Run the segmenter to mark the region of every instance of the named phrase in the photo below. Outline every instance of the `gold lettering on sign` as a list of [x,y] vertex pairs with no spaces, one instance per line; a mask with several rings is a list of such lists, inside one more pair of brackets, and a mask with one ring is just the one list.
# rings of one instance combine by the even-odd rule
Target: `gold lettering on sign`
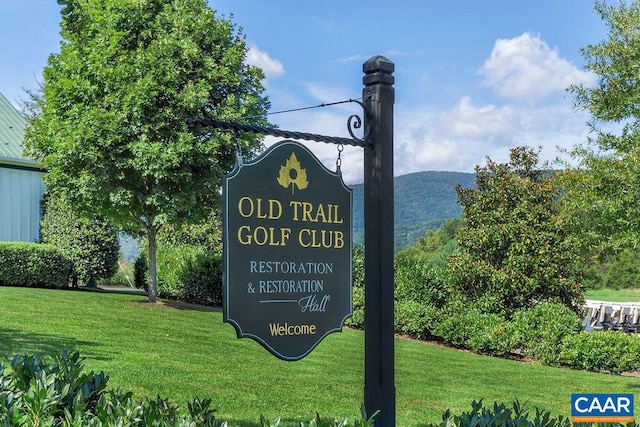
[[315,335],[317,327],[313,324],[307,324],[291,325],[287,323],[282,324],[278,323],[269,323],[269,329],[272,336],[286,336],[309,335]]

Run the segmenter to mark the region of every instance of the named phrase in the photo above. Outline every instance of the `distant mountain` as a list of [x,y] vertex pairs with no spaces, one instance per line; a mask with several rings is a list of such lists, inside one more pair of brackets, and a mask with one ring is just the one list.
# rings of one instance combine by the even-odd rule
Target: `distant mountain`
[[[448,219],[459,217],[462,212],[462,208],[457,202],[455,188],[458,184],[464,187],[475,187],[475,174],[469,173],[426,171],[395,177],[394,182],[394,218],[395,222],[394,233],[395,237],[394,246],[396,252],[410,246],[428,230],[439,227]],[[357,245],[364,242],[363,184],[353,185],[353,219],[354,241]]]

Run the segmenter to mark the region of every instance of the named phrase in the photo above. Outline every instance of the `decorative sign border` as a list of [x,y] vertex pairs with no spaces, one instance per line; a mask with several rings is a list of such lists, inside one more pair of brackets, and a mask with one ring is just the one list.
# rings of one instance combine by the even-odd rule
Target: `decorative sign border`
[[284,140],[272,146],[256,159],[239,166],[223,178],[223,307],[224,321],[233,325],[239,338],[248,337],[255,340],[280,359],[292,361],[306,357],[329,333],[341,331],[344,322],[352,313],[352,190],[345,185],[340,175],[330,171],[302,144]]

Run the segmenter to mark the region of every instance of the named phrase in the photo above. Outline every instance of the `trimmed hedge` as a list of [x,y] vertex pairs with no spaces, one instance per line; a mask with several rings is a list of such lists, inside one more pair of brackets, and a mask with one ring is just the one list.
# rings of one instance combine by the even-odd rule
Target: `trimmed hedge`
[[184,284],[184,292],[182,298],[187,302],[197,304],[212,306],[222,306],[222,258],[202,253],[191,259],[187,260],[186,267],[183,271],[181,277]]
[[441,319],[440,310],[434,307],[429,306],[410,300],[396,301],[394,309],[395,314],[394,319],[394,327],[396,332],[419,339],[426,339],[432,337],[432,331]]
[[48,287],[67,287],[73,274],[73,265],[69,258],[60,250],[53,245],[22,242],[0,242],[0,285],[5,286]]
[[595,331],[593,332],[584,332],[564,337],[558,357],[559,362],[563,365],[576,369],[582,369],[592,371],[619,374],[623,372],[632,372],[640,369],[640,337],[618,331]]
[[459,301],[453,301],[442,310],[440,320],[433,327],[432,333],[446,342],[455,346],[468,348],[480,354],[501,355],[511,353],[514,349],[508,322],[501,316],[497,314],[484,313],[475,308],[466,306]]
[[[158,297],[163,298],[210,306],[222,306],[222,261],[220,257],[208,252],[199,246],[184,244],[176,245],[160,244],[157,251]],[[147,256],[143,252],[142,256]]]
[[41,241],[58,247],[73,263],[75,273],[74,286],[78,281],[89,286],[95,286],[98,279],[108,278],[116,274],[119,249],[119,244],[116,230],[105,218],[97,216],[92,218],[82,217],[75,213],[61,200],[47,196],[44,205],[44,213],[41,223]]
[[559,360],[561,345],[565,337],[577,334],[583,330],[581,319],[569,308],[559,303],[541,303],[531,308],[518,311],[514,316],[512,323],[514,338],[514,346],[524,351],[526,355],[544,364],[555,366],[563,363]]

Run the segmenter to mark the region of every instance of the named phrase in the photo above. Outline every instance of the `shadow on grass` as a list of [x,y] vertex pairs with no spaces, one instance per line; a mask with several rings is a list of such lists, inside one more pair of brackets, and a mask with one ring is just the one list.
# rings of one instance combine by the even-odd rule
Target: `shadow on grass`
[[640,389],[640,383],[636,382],[630,384],[627,386],[631,389]]
[[204,306],[202,305],[192,304],[176,301],[163,301],[162,303],[166,306],[176,309],[181,310],[190,310],[204,312],[223,312],[221,307]]
[[147,296],[147,292],[141,289],[134,288],[130,287],[118,286],[112,286],[103,285],[99,286],[93,287],[84,286],[80,286],[76,288],[70,288],[70,289],[78,291],[94,292],[103,293],[108,293],[129,294],[134,295]]
[[98,360],[111,360],[115,355],[100,351],[101,343],[88,341],[81,341],[67,336],[47,334],[41,334],[25,331],[13,329],[0,328],[0,360],[8,360],[16,354],[38,354],[50,356],[61,353],[62,350],[79,351],[83,357]]

